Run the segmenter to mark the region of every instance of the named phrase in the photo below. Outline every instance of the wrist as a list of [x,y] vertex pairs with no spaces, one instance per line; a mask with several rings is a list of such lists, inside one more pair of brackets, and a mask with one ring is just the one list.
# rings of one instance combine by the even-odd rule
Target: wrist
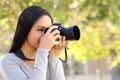
[[49,50],[50,55],[49,53],[48,57],[51,58],[59,57],[59,55],[52,53],[51,54]]
[[51,60],[55,60],[59,59],[59,56],[48,56],[48,59]]
[[49,51],[50,51],[50,49],[46,47],[39,46],[39,48],[45,49]]
[[45,52],[46,52],[48,57],[49,53],[49,50],[45,48],[38,48],[37,51],[38,53]]

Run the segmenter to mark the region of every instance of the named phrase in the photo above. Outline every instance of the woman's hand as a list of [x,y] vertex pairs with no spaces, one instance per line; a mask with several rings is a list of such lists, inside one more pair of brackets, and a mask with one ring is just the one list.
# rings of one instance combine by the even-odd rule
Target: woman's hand
[[51,50],[50,51],[49,58],[51,58],[59,56],[63,49],[65,49],[68,45],[69,41],[67,41],[65,40],[65,36],[62,37],[61,35],[60,39],[60,43],[57,45],[53,46]]
[[60,33],[57,29],[56,30],[57,26],[51,26],[45,34],[41,37],[40,41],[39,48],[45,48],[49,50],[49,52],[54,45],[57,45],[61,42],[55,40],[59,38],[60,38]]

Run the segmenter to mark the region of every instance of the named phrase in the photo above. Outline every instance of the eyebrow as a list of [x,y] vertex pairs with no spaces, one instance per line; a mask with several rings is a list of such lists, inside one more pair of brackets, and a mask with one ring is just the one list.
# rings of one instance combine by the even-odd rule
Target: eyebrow
[[44,26],[38,26],[36,27],[47,28]]

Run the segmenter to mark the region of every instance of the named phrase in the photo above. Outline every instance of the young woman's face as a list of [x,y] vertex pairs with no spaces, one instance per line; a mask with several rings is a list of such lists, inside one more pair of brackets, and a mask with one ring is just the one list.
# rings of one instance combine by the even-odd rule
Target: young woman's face
[[28,45],[34,48],[38,48],[41,36],[45,34],[44,33],[45,29],[51,26],[52,24],[52,22],[49,16],[45,15],[41,17],[40,17],[32,27],[32,28],[29,33],[27,39],[28,40],[26,40]]

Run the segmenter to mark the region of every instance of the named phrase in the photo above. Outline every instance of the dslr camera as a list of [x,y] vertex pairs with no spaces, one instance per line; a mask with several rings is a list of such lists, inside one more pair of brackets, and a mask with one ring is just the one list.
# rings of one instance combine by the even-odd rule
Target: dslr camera
[[[56,23],[52,24],[59,27],[57,28],[60,32],[61,37],[62,36],[65,36],[66,38],[66,40],[74,41],[75,40],[79,40],[80,38],[80,30],[77,25],[70,26],[67,28],[65,28],[62,24],[58,23]],[[48,28],[44,31],[47,32]]]

